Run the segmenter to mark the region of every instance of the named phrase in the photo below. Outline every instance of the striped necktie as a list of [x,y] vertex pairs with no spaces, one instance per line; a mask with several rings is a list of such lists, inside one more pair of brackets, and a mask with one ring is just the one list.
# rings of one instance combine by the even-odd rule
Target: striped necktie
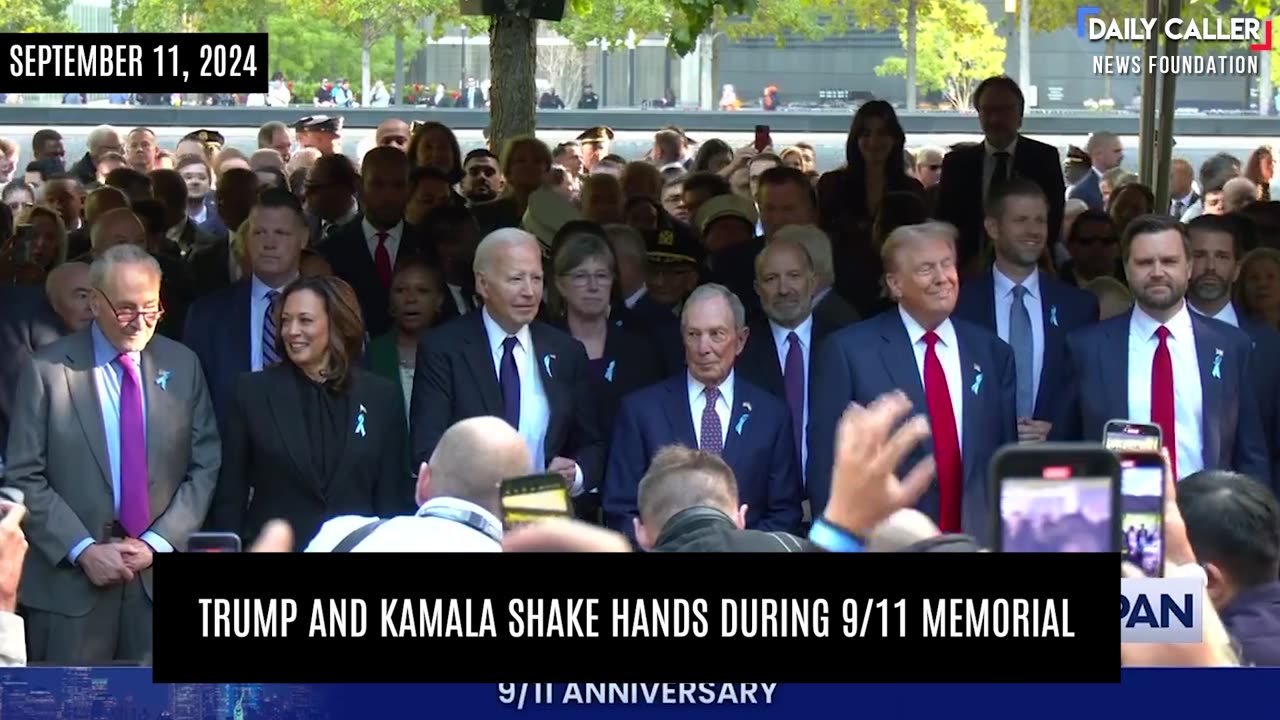
[[276,348],[277,342],[276,312],[278,306],[279,292],[271,289],[266,296],[268,303],[263,319],[261,351],[263,362],[263,369],[276,365],[280,359]]

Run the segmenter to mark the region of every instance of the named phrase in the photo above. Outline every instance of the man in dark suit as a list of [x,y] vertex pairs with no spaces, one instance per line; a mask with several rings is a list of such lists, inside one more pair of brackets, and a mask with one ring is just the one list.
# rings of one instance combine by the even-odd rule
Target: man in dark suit
[[187,348],[154,333],[163,308],[160,302],[160,266],[142,247],[123,245],[109,249],[92,267],[94,322],[89,330],[66,337],[36,352],[18,383],[8,446],[7,484],[23,491],[31,519],[26,528],[33,551],[26,557],[19,601],[25,606],[30,659],[68,666],[144,660],[150,653],[152,629],[152,554],[184,550],[189,534],[199,528],[208,510],[221,462],[218,434],[199,361]]
[[410,409],[413,453],[418,465],[428,460],[446,429],[459,420],[482,415],[505,418],[527,441],[537,469],[563,474],[575,498],[599,485],[604,466],[604,442],[599,433],[586,353],[581,343],[559,330],[535,320],[543,297],[543,267],[538,239],[523,231],[509,227],[490,234],[477,247],[475,258],[476,291],[485,303],[480,312],[470,312],[431,333],[419,347]]
[[1063,415],[1055,422],[1052,437],[1065,440],[1100,439],[1106,422],[1117,417],[1159,424],[1178,478],[1206,469],[1236,470],[1269,484],[1271,472],[1257,401],[1247,370],[1253,343],[1246,334],[1220,321],[1189,312],[1184,301],[1191,273],[1191,242],[1185,229],[1178,221],[1161,213],[1134,219],[1124,233],[1121,252],[1135,305],[1131,311],[1075,332],[1067,341],[1073,384],[1068,390]]
[[1017,375],[1017,409],[1019,439],[1024,442],[1046,441],[1064,385],[1069,381],[1066,353],[1066,337],[1071,331],[1099,321],[1099,303],[1092,293],[1074,288],[1039,270],[1038,263],[1046,249],[1048,204],[1038,184],[1016,177],[995,190],[989,198],[985,230],[992,239],[996,257],[992,266],[963,285],[954,315],[994,332],[1013,348]]
[[234,257],[232,246],[238,231],[247,218],[256,201],[259,182],[256,173],[243,168],[229,168],[220,175],[215,193],[219,215],[227,225],[229,231],[215,243],[197,246],[186,258],[196,297],[201,297],[230,286],[234,278],[238,278],[239,267],[233,273],[233,264],[238,263],[240,258]]
[[351,285],[359,298],[367,332],[375,338],[390,329],[389,300],[390,284],[395,267],[401,259],[422,254],[427,247],[419,229],[403,219],[409,191],[409,163],[406,154],[393,147],[379,147],[371,150],[364,156],[361,173],[363,214],[340,230],[319,248],[337,275]]
[[742,378],[770,393],[787,404],[793,426],[793,436],[802,473],[807,455],[807,433],[810,399],[815,389],[810,379],[815,350],[830,333],[842,327],[815,312],[812,303],[814,280],[813,264],[804,245],[793,239],[780,236],[774,238],[757,259],[756,285],[765,315],[751,322],[745,347],[734,365]]
[[[360,210],[357,199],[360,189],[361,179],[356,167],[349,157],[342,155],[328,155],[317,159],[306,177],[305,192],[311,241],[310,247],[321,248],[343,228],[358,219]],[[406,200],[407,204],[407,177],[406,173]]]
[[983,143],[953,150],[944,157],[938,200],[937,216],[960,230],[959,261],[962,272],[980,268],[985,241],[983,231],[984,207],[992,186],[1015,176],[1032,180],[1040,186],[1049,202],[1049,237],[1054,243],[1060,234],[1065,200],[1065,187],[1058,149],[1019,134],[1024,115],[1025,101],[1022,91],[1012,79],[1003,76],[985,79],[974,92],[973,100],[985,138]]
[[1231,216],[1201,215],[1187,225],[1191,243],[1191,273],[1186,302],[1192,311],[1239,328],[1249,336],[1253,344],[1249,365],[1249,374],[1258,406],[1272,469],[1272,488],[1280,494],[1280,429],[1280,353],[1280,334],[1271,328],[1239,313],[1232,303],[1233,289],[1244,253],[1242,240],[1238,225]]
[[614,429],[602,501],[607,525],[634,538],[638,490],[643,475],[661,448],[677,444],[720,455],[735,473],[740,501],[747,506],[746,528],[797,533],[802,519],[802,481],[795,450],[794,430],[786,404],[760,388],[736,376],[734,365],[748,337],[742,302],[722,285],[709,284],[698,287],[687,299],[682,310],[682,326],[688,371],[625,398]]
[[1119,137],[1112,132],[1096,132],[1090,136],[1085,148],[1091,159],[1091,170],[1085,177],[1070,188],[1068,197],[1083,200],[1091,210],[1104,211],[1106,210],[1101,188],[1101,178],[1108,171],[1121,165],[1123,161],[1123,146]]
[[820,349],[813,382],[822,391],[812,398],[808,475],[813,516],[820,516],[829,498],[836,426],[850,401],[867,406],[880,396],[900,389],[912,402],[915,413],[928,414],[932,439],[911,453],[898,470],[902,476],[930,453],[936,459],[938,482],[919,501],[918,508],[933,518],[944,532],[964,532],[983,540],[991,534],[990,512],[993,505],[988,474],[989,461],[996,450],[1017,439],[1015,404],[1016,373],[1012,351],[994,333],[953,316],[958,290],[955,229],[943,223],[899,227],[889,236],[882,251],[888,289],[898,308],[833,334]]
[[[6,309],[0,315],[0,466],[4,455],[3,449],[8,436],[15,391],[21,373],[33,353],[60,338],[69,329],[55,311],[44,288],[36,286],[13,286],[0,288],[0,307]],[[67,263],[53,271],[76,266],[87,268],[84,263]]]
[[185,344],[195,352],[204,371],[215,413],[221,423],[240,374],[259,371],[276,363],[279,359],[275,344],[277,336],[276,318],[281,290],[298,277],[302,248],[307,240],[307,229],[301,207],[289,190],[269,189],[261,194],[249,217],[248,249],[253,271],[250,276],[225,289],[197,300],[189,309],[183,336]]

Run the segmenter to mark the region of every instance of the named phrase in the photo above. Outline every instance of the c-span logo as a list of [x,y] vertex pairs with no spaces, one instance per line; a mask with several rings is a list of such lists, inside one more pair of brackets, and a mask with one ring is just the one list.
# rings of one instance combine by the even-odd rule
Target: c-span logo
[[1127,643],[1200,643],[1203,635],[1202,619],[1204,596],[1203,582],[1195,578],[1175,578],[1143,579],[1121,579],[1121,641]]

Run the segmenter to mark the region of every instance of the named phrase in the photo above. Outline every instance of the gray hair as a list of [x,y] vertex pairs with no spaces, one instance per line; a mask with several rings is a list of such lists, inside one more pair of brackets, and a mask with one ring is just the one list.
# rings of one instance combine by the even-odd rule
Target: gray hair
[[832,244],[828,235],[820,228],[814,225],[790,225],[782,228],[775,232],[771,242],[786,241],[797,242],[803,245],[807,252],[817,279],[824,284],[828,285],[834,282],[835,276]]
[[774,251],[778,249],[788,248],[797,251],[802,257],[807,265],[810,272],[814,271],[813,259],[806,244],[792,234],[780,237],[775,235],[757,256],[754,263],[756,278],[759,279],[769,255]]
[[724,285],[713,283],[707,283],[697,287],[688,297],[683,304],[681,318],[682,326],[687,319],[690,308],[702,302],[717,298],[721,298],[728,303],[732,313],[736,329],[740,330],[746,327],[746,320],[745,309],[740,299],[729,289]]
[[103,124],[94,128],[89,132],[86,144],[91,151],[108,137],[114,134],[118,140],[120,135],[113,126]]
[[614,223],[605,225],[604,229],[616,256],[639,260],[644,260],[647,254],[647,250],[644,239],[640,232],[630,225]]
[[[449,427],[441,437],[427,464],[431,469],[431,482],[430,493],[432,497],[450,497],[471,502],[495,514],[499,512],[499,485],[503,479],[528,475],[533,472],[533,461],[526,442],[506,421],[495,417],[476,417],[460,421]],[[484,462],[476,462],[477,458],[483,458]]]
[[490,233],[481,240],[476,249],[473,264],[473,271],[477,273],[485,273],[492,264],[496,254],[502,250],[524,243],[532,244],[541,254],[541,246],[534,235],[519,228],[501,228]]
[[142,265],[158,278],[162,277],[162,272],[158,261],[148,252],[144,248],[130,244],[122,244],[111,247],[93,262],[90,268],[90,282],[95,289],[103,290],[118,265]]
[[1090,153],[1100,149],[1103,145],[1119,140],[1119,136],[1114,133],[1107,131],[1099,131],[1090,135],[1086,142],[1085,150]]

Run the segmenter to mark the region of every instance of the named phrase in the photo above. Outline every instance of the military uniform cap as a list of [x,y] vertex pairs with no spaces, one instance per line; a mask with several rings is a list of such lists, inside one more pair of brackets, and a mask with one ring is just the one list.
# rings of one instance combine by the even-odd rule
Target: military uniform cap
[[220,147],[225,145],[225,139],[222,133],[213,130],[201,129],[192,132],[183,137],[181,141],[193,141],[198,142],[204,145],[215,145]]
[[595,126],[583,132],[576,138],[579,142],[586,143],[600,143],[613,140],[615,136],[614,130],[606,126]]
[[331,117],[321,115],[317,116],[309,116],[302,118],[293,125],[297,131],[316,132],[325,132],[335,134],[339,134],[342,130],[343,122],[343,118],[339,117]]

